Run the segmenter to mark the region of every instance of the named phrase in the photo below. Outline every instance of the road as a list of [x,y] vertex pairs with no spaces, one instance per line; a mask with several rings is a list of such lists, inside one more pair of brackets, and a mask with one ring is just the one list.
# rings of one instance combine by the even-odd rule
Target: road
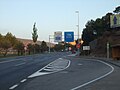
[[1,60],[0,65],[0,90],[7,90],[15,88],[15,84],[19,83],[20,82],[25,82],[27,77],[29,76],[41,68],[42,68],[51,62],[68,54],[69,53],[64,53],[60,52],[58,53],[42,54],[38,55],[28,56],[19,57],[9,58],[4,58],[2,59],[1,57],[0,62]]
[[[22,82],[17,83],[10,89],[17,90],[82,90],[82,87],[83,88],[92,83],[94,83],[106,77],[107,77],[113,73],[114,69],[114,67],[109,64],[106,63],[102,61],[92,59],[78,58],[77,58],[73,56],[65,56],[67,57],[62,57],[48,64],[42,68],[41,68],[36,72],[35,72],[29,76],[28,76],[27,80],[26,80]],[[84,88],[83,90],[86,90]]]

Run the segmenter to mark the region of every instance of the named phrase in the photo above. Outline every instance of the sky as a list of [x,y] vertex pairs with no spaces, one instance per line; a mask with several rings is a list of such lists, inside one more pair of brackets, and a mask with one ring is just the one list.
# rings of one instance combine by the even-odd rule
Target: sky
[[93,19],[94,20],[101,17],[106,15],[109,12],[113,12],[114,8],[120,5],[120,0],[0,0],[0,32],[3,36],[4,35],[8,32],[10,32],[18,38],[31,39],[32,39],[33,25],[35,21],[38,35],[38,40],[43,41],[49,41],[49,35],[54,35],[54,32],[61,31],[63,33],[67,31],[74,31],[75,35],[77,35],[77,34],[78,14],[74,12],[79,11],[79,18],[80,36],[84,27],[85,29],[85,25],[89,20]]

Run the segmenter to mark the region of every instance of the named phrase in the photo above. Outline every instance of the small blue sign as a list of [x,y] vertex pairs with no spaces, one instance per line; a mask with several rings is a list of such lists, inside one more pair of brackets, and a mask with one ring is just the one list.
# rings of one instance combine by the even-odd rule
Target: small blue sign
[[61,36],[59,37],[55,37],[55,40],[59,41],[60,39],[61,41]]
[[74,32],[64,32],[64,41],[67,42],[73,42],[74,40]]
[[115,26],[117,23],[117,17],[115,15],[113,20],[114,24]]

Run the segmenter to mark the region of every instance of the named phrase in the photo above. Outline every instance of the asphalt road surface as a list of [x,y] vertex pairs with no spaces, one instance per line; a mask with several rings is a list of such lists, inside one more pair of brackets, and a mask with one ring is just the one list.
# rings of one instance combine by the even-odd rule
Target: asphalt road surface
[[[58,55],[59,57],[54,58],[54,62],[52,59],[46,66],[46,63],[41,66],[40,62],[39,64],[32,65],[28,67],[34,68],[32,67],[36,68],[36,67],[38,68],[32,71],[36,71],[30,75],[29,71],[31,71],[31,69],[26,70],[26,69],[28,66],[22,69],[24,73],[29,73],[29,76],[28,74],[24,77],[24,74],[23,74],[20,76],[19,75],[21,69],[14,72],[15,74],[18,73],[18,75],[19,79],[16,80],[19,82],[14,82],[12,85],[14,86],[9,87],[9,89],[14,90],[82,90],[82,88],[87,86],[88,85],[104,78],[107,77],[113,73],[114,69],[110,64],[105,63],[105,62],[93,59],[77,58],[73,56],[65,56],[65,53],[61,54],[63,55]],[[14,79],[9,78],[12,80],[14,81]],[[22,79],[19,78],[21,77],[23,77]],[[1,88],[5,88],[4,86]],[[49,59],[48,57],[46,60]],[[37,58],[33,59],[36,60],[36,59]],[[10,86],[9,83],[8,85]],[[54,57],[53,55],[52,57]],[[38,59],[37,61],[39,61]]]
[[38,55],[28,56],[19,57],[9,58],[1,58],[0,61],[1,61],[0,64],[0,90],[5,90],[16,89],[14,88],[18,86],[16,84],[21,82],[22,83],[26,81],[28,77],[29,76],[38,70],[42,68],[51,62],[52,62],[57,59],[67,55],[68,53],[59,52],[59,53],[42,54]]

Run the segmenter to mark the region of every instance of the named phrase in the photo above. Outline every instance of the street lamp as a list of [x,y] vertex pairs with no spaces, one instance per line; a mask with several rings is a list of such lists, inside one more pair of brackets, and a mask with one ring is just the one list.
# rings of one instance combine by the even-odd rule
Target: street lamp
[[[77,13],[78,17],[78,26],[77,24],[78,30],[78,45],[79,43],[79,11],[74,12]],[[80,51],[78,47],[78,56]]]
[[49,36],[49,54],[50,52],[51,45],[50,40],[50,34]]
[[76,11],[76,12],[78,15],[78,26],[77,24],[78,30],[78,40],[79,38],[79,11]]

